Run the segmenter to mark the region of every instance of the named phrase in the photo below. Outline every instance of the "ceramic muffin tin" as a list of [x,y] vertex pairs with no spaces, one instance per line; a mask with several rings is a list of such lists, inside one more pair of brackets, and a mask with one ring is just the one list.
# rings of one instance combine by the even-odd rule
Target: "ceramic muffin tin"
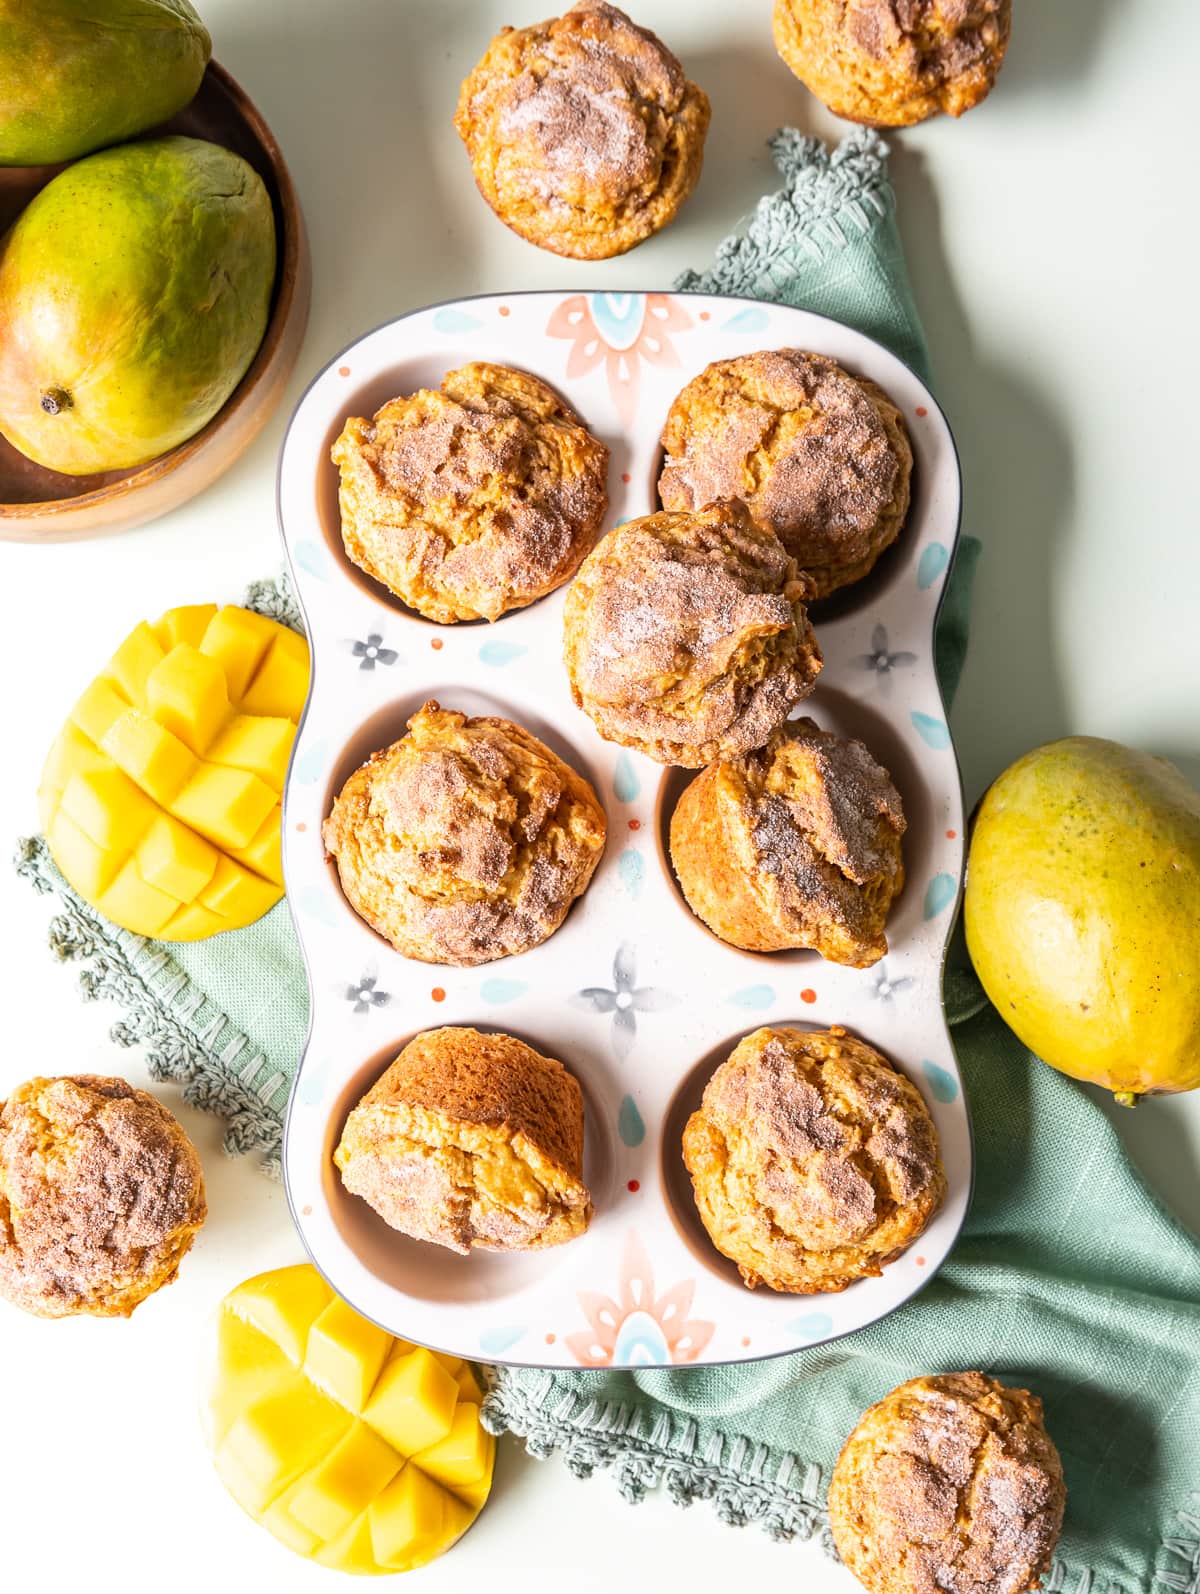
[[[895,356],[854,329],[799,310],[712,295],[527,293],[475,298],[416,311],[365,335],[318,375],[297,407],[280,456],[278,512],[313,649],[313,679],[284,797],[284,865],[289,901],[308,965],[312,1024],[285,1125],[284,1174],[295,1223],[317,1267],[351,1305],[395,1334],[464,1356],[520,1364],[603,1367],[752,1361],[850,1333],[901,1305],[933,1275],[957,1238],[970,1194],[972,1155],[969,1115],[941,1007],[942,963],[963,874],[963,810],[958,771],[932,664],[932,631],[959,524],[960,481],[952,435],[931,393]],[[671,871],[664,844],[672,806],[690,776],[604,742],[572,703],[561,659],[562,590],[493,624],[435,625],[416,615],[349,563],[340,544],[336,472],[328,453],[343,424],[476,358],[523,367],[553,385],[612,450],[607,526],[656,510],[660,429],[676,392],[712,360],[785,345],[815,350],[878,382],[903,411],[915,454],[912,507],[902,536],[868,578],[812,611],[826,664],[814,695],[799,708],[827,728],[860,737],[890,772],[906,804],[906,885],[888,920],[889,955],[868,971],[837,967],[808,952],[750,955],[720,943],[687,909]],[[945,1205],[919,1240],[879,1276],[835,1294],[803,1297],[747,1290],[701,1228],[680,1150],[681,1131],[711,1072],[742,1036],[762,1025],[838,1023],[880,1049],[917,1083],[937,1123],[949,1185]],[[531,952],[470,970],[428,965],[401,956],[353,914],[321,845],[321,825],[342,782],[365,757],[403,735],[407,719],[429,697],[463,712],[501,714],[529,728],[590,780],[608,813],[608,847],[590,887],[553,938]],[[399,1235],[343,1188],[331,1158],[348,1111],[414,1033],[442,1024],[504,1029],[564,1062],[582,1083],[586,1106],[585,1174],[597,1211],[587,1235],[546,1253],[458,1255]]]

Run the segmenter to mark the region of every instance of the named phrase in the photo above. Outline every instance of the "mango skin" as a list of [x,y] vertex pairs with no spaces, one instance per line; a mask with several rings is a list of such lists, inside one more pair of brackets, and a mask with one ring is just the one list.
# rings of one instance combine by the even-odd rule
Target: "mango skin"
[[134,467],[159,457],[197,433],[227,401],[254,358],[268,324],[276,258],[274,219],[267,191],[258,175],[239,155],[203,140],[171,136],[105,150],[67,168],[36,196],[0,244],[0,431],[21,453],[48,468],[74,476]]
[[195,96],[211,53],[211,37],[187,0],[0,0],[0,166],[31,166],[63,162],[135,136],[176,114]]
[[965,930],[975,970],[994,1005],[1027,1047],[1064,1074],[1108,1088],[1128,1105],[1144,1094],[1180,1092],[1200,1087],[1200,796],[1169,761],[1106,740],[1074,736],[1036,749],[1011,766],[992,786],[979,809],[970,846],[965,894]]

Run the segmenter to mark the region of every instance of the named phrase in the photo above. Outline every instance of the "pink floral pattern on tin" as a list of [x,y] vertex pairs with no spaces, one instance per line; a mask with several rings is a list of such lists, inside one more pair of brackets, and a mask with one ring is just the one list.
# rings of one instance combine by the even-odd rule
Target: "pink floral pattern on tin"
[[661,293],[598,293],[573,295],[557,303],[545,328],[548,336],[572,341],[566,365],[566,378],[574,380],[604,366],[610,395],[624,426],[631,425],[637,412],[641,364],[675,367],[681,364],[670,335],[691,329],[694,321],[672,296]]
[[578,1363],[586,1367],[680,1365],[696,1361],[715,1333],[715,1323],[689,1317],[695,1293],[695,1280],[683,1279],[656,1296],[652,1263],[637,1231],[629,1230],[623,1248],[616,1299],[597,1292],[579,1291],[576,1297],[590,1328],[566,1336],[565,1343]]

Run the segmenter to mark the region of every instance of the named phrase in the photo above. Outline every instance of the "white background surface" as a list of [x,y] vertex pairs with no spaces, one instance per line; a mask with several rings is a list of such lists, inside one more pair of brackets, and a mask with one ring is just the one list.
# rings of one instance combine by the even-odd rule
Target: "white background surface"
[[[1194,62],[1200,18],[1189,0],[1017,0],[1013,44],[996,93],[960,123],[938,121],[892,139],[901,221],[941,397],[963,453],[967,531],[983,538],[970,659],[953,720],[970,802],[1014,755],[1071,730],[1108,735],[1170,755],[1199,782],[1200,520],[1194,479]],[[292,396],[317,367],[362,330],[419,303],[477,291],[540,287],[664,288],[685,264],[699,264],[774,178],[763,141],[783,121],[826,134],[837,127],[775,59],[766,0],[640,0],[635,15],[661,33],[712,97],[714,116],[701,188],[671,230],[606,266],[557,261],[510,236],[479,200],[450,122],[458,84],[499,24],[535,21],[549,8],[529,0],[205,0],[218,56],[257,100],[286,149],[309,218],[316,271],[315,310]],[[125,1322],[42,1322],[0,1310],[0,1478],[4,1585],[15,1588],[210,1591],[334,1589],[336,1576],[298,1560],[243,1518],[212,1475],[194,1420],[194,1355],[206,1315],[224,1290],[251,1272],[301,1258],[280,1190],[220,1153],[218,1128],[162,1091],[198,1144],[208,1173],[210,1219],[178,1282]],[[0,545],[0,681],[4,681],[0,841],[34,828],[37,774],[52,734],[85,680],[136,620],[179,602],[238,598],[246,581],[277,566],[272,466],[289,405],[225,480],[171,518],[122,538],[39,549]],[[580,1485],[556,1463],[534,1464],[504,1443],[491,1506],[458,1549],[413,1579],[422,1590],[467,1590],[483,1579],[498,1593],[552,1585],[577,1591],[797,1583],[822,1594],[854,1586],[815,1550],[721,1527],[705,1505],[684,1515],[659,1498],[630,1511],[604,1478]],[[77,1002],[72,971],[56,967],[43,945],[44,906],[3,870],[0,885],[4,1033],[0,1091],[35,1072],[112,1071],[145,1083],[139,1060],[106,1039],[113,1012]],[[1127,1142],[1154,1185],[1200,1228],[1200,1099],[1149,1102],[1120,1118]]]

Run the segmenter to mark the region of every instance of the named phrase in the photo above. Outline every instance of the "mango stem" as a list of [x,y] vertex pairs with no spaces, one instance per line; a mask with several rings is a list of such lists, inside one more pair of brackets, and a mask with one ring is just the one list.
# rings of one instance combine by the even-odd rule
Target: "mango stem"
[[1114,1092],[1114,1099],[1116,1103],[1129,1108],[1135,1107],[1140,1099],[1138,1094],[1130,1091],[1123,1091],[1121,1092]]

